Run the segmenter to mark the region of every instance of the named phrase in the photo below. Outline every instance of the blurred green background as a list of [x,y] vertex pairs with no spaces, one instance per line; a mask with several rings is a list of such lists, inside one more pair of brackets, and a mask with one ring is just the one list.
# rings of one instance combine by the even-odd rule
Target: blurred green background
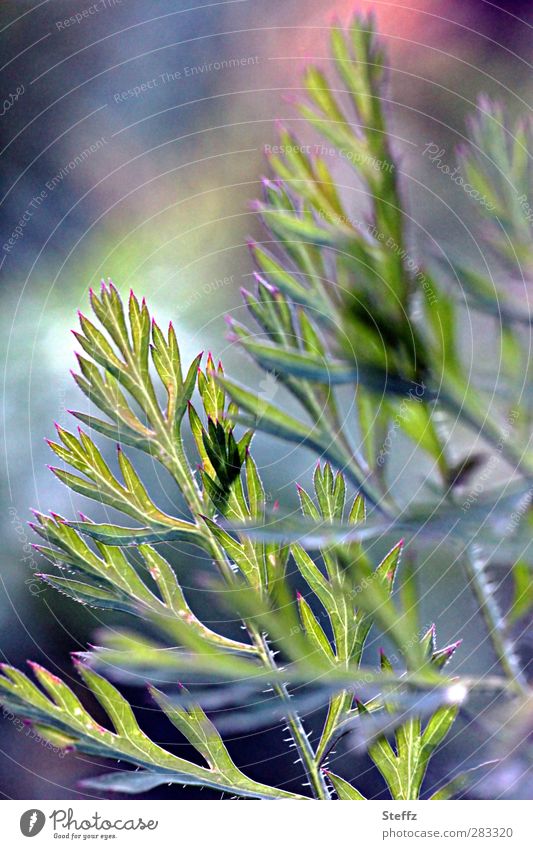
[[[45,467],[51,457],[43,438],[53,436],[53,420],[72,428],[67,410],[84,404],[68,373],[75,365],[72,334],[77,309],[87,310],[87,288],[110,276],[124,295],[130,287],[146,298],[161,324],[171,318],[178,331],[184,360],[210,348],[235,378],[257,383],[262,377],[225,339],[224,313],[240,313],[240,287],[249,284],[252,269],[245,240],[262,236],[249,203],[260,192],[265,146],[275,143],[275,119],[280,119],[298,131],[299,123],[289,100],[299,93],[302,70],[312,60],[330,72],[327,25],[334,15],[346,21],[353,10],[375,9],[390,56],[390,110],[412,223],[410,238],[421,249],[482,257],[483,248],[471,231],[466,195],[421,155],[426,143],[438,143],[452,165],[454,146],[463,140],[465,118],[481,90],[505,101],[514,116],[528,108],[532,84],[529,70],[531,3],[507,2],[504,10],[489,2],[329,2],[325,0],[233,0],[211,3],[57,0],[33,4],[3,0],[0,15],[3,56],[1,296],[4,454],[0,623],[2,659],[20,666],[28,656],[70,674],[67,652],[82,648],[104,617],[66,602],[33,580],[33,571],[43,568],[31,548],[30,507],[71,515],[88,506],[59,485]],[[0,792],[13,798],[76,798],[76,779],[96,769],[81,756],[57,758],[6,717],[0,726]],[[491,661],[474,616],[474,604],[455,571],[430,560],[428,570],[443,569],[430,605],[438,610],[443,641],[464,636],[463,662],[470,671],[481,671]],[[270,492],[289,503],[294,500],[294,480],[308,481],[315,458],[258,437],[255,450]],[[292,774],[277,735],[254,741],[255,770],[265,780],[281,768]],[[195,587],[200,605],[203,563],[176,552],[175,560],[185,585]],[[176,495],[159,476],[160,503],[172,504]],[[476,338],[476,359],[490,351],[490,339]],[[171,729],[158,729],[159,739],[172,739]],[[476,748],[476,729],[470,727],[469,746]],[[448,748],[465,745],[455,737]]]

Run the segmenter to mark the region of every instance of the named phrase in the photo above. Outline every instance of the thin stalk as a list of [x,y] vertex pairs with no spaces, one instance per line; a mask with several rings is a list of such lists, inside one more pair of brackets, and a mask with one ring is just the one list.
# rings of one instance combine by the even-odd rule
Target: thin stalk
[[[468,583],[473,592],[486,628],[495,655],[507,681],[509,689],[517,694],[524,695],[528,690],[527,681],[521,669],[512,645],[505,635],[503,617],[500,611],[498,603],[487,581],[483,560],[477,556],[473,544],[465,547],[462,560],[463,567]],[[451,503],[455,503],[452,492],[448,488],[446,496]]]
[[476,555],[473,547],[469,546],[464,553],[463,563],[466,576],[475,596],[497,659],[508,681],[509,689],[519,695],[524,695],[528,690],[527,683],[511,644],[506,637],[503,627],[503,620],[497,603],[486,579],[483,562]]
[[[286,706],[287,710],[286,716],[289,729],[310,782],[315,798],[328,801],[331,797],[322,773],[314,750],[310,743],[299,715],[290,705],[290,695],[284,684],[275,684],[274,690]],[[258,639],[257,645],[262,647],[262,659],[265,665],[274,670],[278,670],[271,651],[264,636],[257,635]]]
[[[309,741],[300,717],[290,704],[290,695],[285,685],[276,683],[272,687],[286,706],[286,713],[289,730],[303,765],[315,799],[330,800],[330,795],[317,761],[315,753]],[[180,441],[175,441],[172,462],[167,466],[177,481],[188,503],[189,508],[195,517],[202,511],[201,496]],[[214,561],[227,583],[232,584],[234,576],[223,548],[205,525],[201,524],[196,520],[198,528]],[[242,619],[248,634],[257,651],[258,657],[267,669],[277,672],[278,668],[272,653],[265,638],[256,628],[254,624]],[[182,486],[186,480],[187,486]]]

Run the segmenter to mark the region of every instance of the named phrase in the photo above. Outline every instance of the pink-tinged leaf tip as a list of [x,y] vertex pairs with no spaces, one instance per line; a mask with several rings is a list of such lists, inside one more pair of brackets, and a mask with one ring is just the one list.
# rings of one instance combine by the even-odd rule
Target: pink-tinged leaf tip
[[280,291],[279,288],[265,280],[261,280],[261,284],[268,292],[272,297],[276,297],[280,295]]

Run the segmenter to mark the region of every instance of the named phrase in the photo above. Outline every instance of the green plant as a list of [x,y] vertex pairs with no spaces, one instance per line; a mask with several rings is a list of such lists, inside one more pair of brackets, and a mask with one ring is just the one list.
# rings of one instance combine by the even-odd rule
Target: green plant
[[[33,527],[45,542],[35,547],[58,568],[41,579],[81,603],[131,614],[134,625],[101,632],[98,647],[75,657],[76,668],[109,717],[112,729],[98,725],[65,682],[36,664],[31,667],[42,690],[20,671],[3,664],[0,687],[3,704],[26,717],[56,745],[135,764],[139,770],[115,772],[84,782],[90,788],[136,793],[167,783],[203,785],[245,797],[362,799],[361,791],[327,769],[328,754],[341,738],[352,734],[369,752],[394,799],[420,799],[429,758],[448,733],[466,696],[478,688],[500,690],[511,702],[527,697],[527,686],[508,633],[508,624],[532,610],[531,581],[523,553],[528,540],[532,461],[527,445],[528,404],[513,378],[528,360],[518,332],[531,319],[478,273],[454,264],[455,280],[412,260],[398,175],[383,109],[384,55],[370,20],[355,19],[348,31],[333,28],[331,50],[344,91],[339,93],[316,67],[306,73],[307,101],[298,105],[303,118],[344,158],[363,193],[367,209],[356,220],[337,178],[321,155],[310,155],[288,129],[280,128],[280,155],[270,156],[270,173],[257,209],[271,237],[250,247],[257,270],[255,291],[243,295],[256,330],[231,320],[230,337],[294,397],[305,415],[298,419],[270,400],[231,381],[209,355],[204,371],[200,354],[184,372],[173,325],[164,333],[132,292],[126,309],[111,282],[89,297],[96,322],[80,314],[78,387],[107,418],[84,412],[72,413],[84,426],[77,435],[57,426],[58,440],[49,445],[64,465],[51,470],[70,489],[123,514],[135,527],[37,514]],[[452,678],[444,667],[459,644],[437,649],[434,628],[420,628],[415,563],[418,545],[448,544],[451,560],[462,564],[494,648],[501,675]],[[491,243],[504,268],[512,259],[499,229],[506,219],[526,257],[530,240],[512,191],[527,194],[528,127],[518,127],[511,147],[499,109],[484,100],[472,132],[474,154],[464,154],[463,167],[471,184],[492,203],[475,209],[495,232]],[[229,697],[244,703],[268,687],[272,693],[239,712],[234,721],[248,727],[284,718],[307,777],[303,795],[252,781],[235,764],[207,711]],[[255,430],[305,446],[319,457],[312,496],[299,486],[300,516],[270,508],[250,447]],[[466,377],[458,342],[460,296],[473,308],[498,319],[503,363],[512,397],[490,399]],[[192,610],[164,553],[173,540],[198,546],[214,563],[211,591],[216,604],[244,624],[242,641],[210,629]],[[108,678],[149,681],[154,702],[206,761],[203,767],[170,753],[144,735],[129,703]],[[398,504],[388,472],[391,427],[400,428],[416,450],[430,460],[422,504]],[[460,488],[484,465],[483,457],[468,449],[458,456],[445,425],[457,419],[510,465],[516,479],[472,500]],[[187,518],[170,515],[156,505],[122,446],[145,453],[168,472],[184,499]],[[514,560],[515,598],[508,620],[503,617],[485,573],[494,550],[502,561]],[[118,442],[117,473],[108,464],[87,431],[95,432]],[[377,660],[363,655],[370,628],[380,631],[390,646]],[[323,710],[320,734],[310,740],[303,724],[303,712]],[[183,443],[187,420],[201,465],[196,475]],[[389,539],[389,553],[375,565],[366,542]],[[457,776],[433,796],[446,799],[466,783],[467,776]],[[409,546],[399,593],[392,590],[403,547],[402,534]],[[353,421],[342,409],[348,393],[355,399]],[[527,436],[509,436],[506,415]],[[307,587],[306,597],[294,591],[294,572]],[[191,693],[175,682],[187,679]]]

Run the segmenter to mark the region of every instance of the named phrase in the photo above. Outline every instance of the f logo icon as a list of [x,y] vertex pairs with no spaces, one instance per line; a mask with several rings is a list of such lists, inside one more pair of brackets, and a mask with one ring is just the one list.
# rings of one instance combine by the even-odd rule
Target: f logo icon
[[37,809],[32,809],[23,813],[20,819],[20,829],[23,835],[27,837],[33,837],[40,833],[44,826],[46,821],[45,813]]

